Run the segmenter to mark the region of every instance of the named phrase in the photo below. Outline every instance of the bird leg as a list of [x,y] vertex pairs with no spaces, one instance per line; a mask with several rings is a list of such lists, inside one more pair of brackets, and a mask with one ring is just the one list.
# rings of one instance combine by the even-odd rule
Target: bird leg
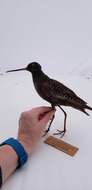
[[45,134],[42,136],[45,136],[50,130],[51,125],[55,117],[55,115],[53,115],[53,116],[48,127],[45,131]]
[[[48,127],[45,131],[45,134],[42,136],[45,136],[50,130],[51,125],[55,117],[55,113],[53,116],[54,117],[52,117]],[[55,108],[52,104],[52,110],[55,109]]]
[[63,112],[65,117],[64,118],[64,130],[59,130],[57,129],[58,132],[56,133],[53,134],[56,135],[62,134],[61,137],[63,137],[66,131],[66,122],[67,114],[66,113],[60,105],[58,106]]

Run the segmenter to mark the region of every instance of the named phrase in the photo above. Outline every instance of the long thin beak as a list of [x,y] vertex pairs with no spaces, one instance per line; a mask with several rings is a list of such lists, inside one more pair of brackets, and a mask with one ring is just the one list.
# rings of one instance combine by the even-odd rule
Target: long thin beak
[[20,69],[10,70],[6,71],[6,73],[10,72],[14,72],[24,70],[26,70],[26,68],[22,68]]

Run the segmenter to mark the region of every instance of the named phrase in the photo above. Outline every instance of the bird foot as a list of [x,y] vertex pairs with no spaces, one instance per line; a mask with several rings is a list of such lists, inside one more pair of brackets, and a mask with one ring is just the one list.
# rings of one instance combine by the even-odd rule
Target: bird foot
[[65,134],[66,131],[63,130],[63,131],[57,129],[57,132],[52,135],[61,135],[60,138],[62,138]]

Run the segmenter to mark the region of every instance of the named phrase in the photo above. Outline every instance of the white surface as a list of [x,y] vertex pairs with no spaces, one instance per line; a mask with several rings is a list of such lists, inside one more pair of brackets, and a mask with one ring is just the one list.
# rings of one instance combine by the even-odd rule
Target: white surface
[[[72,158],[67,155],[66,154],[44,144],[40,144],[37,150],[26,165],[19,171],[14,174],[5,184],[2,189],[5,190],[13,190],[17,189],[18,190],[29,189],[29,186],[33,190],[41,190],[45,189],[52,190],[50,189],[57,190],[55,189],[61,190],[61,189],[65,190],[72,189],[70,190],[76,189],[81,190],[92,189],[92,181],[91,176],[92,166],[91,168],[92,154],[91,148],[92,142],[92,112],[90,117],[89,117],[82,113],[73,109],[67,108],[68,117],[67,120],[67,132],[64,138],[65,141],[77,146],[79,150],[75,157]],[[20,73],[8,74],[0,77],[0,86],[1,90],[0,103],[0,116],[1,114],[0,123],[0,130],[1,142],[8,137],[12,136],[16,137],[18,128],[18,121],[20,113],[25,110],[32,108],[33,106],[44,105],[48,104],[37,95],[33,86],[31,78],[30,73],[18,72]],[[82,97],[86,99],[91,106],[92,104],[92,92],[91,88],[92,84],[92,80],[83,79],[82,77],[74,77],[76,76],[70,77],[62,76],[62,80],[60,76],[58,76],[55,78],[61,81],[63,80],[67,82],[65,83],[74,90]],[[63,127],[63,113],[58,110],[50,134],[58,128]]]
[[[8,69],[17,67],[24,66],[28,63],[35,60],[40,62],[44,67],[44,68],[49,74],[56,71],[56,73],[60,74],[64,73],[69,72],[76,67],[77,64],[80,68],[80,65],[86,63],[90,58],[92,61],[92,27],[91,23],[92,19],[92,1],[90,0],[63,0],[25,0],[1,0],[0,3],[0,65],[1,65],[0,69]],[[55,69],[52,71],[53,65]]]
[[[45,72],[52,77],[64,82],[67,85],[83,98],[92,106],[92,30],[92,26],[91,22],[92,14],[92,0],[78,0],[77,1],[71,0],[70,1],[54,0],[45,1],[39,0],[1,0],[0,3],[0,71],[1,73],[8,69],[13,69],[23,67],[32,61],[37,61],[42,65]],[[67,133],[64,138],[65,141],[73,144],[79,147],[79,151],[74,158],[69,157],[69,156],[50,147],[42,143],[36,152],[25,166],[11,177],[2,188],[4,190],[22,190],[24,189],[29,190],[29,188],[33,190],[57,190],[55,189],[62,190],[92,190],[92,180],[91,174],[92,168],[91,164],[92,160],[92,153],[91,149],[92,141],[92,112],[90,118],[80,112],[69,108],[67,108],[68,115],[67,124]],[[16,137],[18,128],[18,120],[21,112],[35,106],[46,105],[48,104],[40,98],[36,93],[33,86],[30,74],[26,72],[19,72],[0,76],[0,132],[0,140],[1,142],[8,137],[12,136]],[[63,126],[63,113],[58,111],[52,129],[51,133],[56,130],[56,128]]]

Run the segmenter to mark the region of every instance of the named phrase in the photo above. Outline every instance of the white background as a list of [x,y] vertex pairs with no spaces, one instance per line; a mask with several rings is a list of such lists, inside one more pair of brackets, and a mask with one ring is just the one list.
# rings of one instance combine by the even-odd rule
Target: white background
[[[58,0],[1,0],[0,3],[0,73],[4,72],[8,69],[12,69],[24,67],[30,62],[37,61],[42,65],[43,71],[47,73],[50,76],[62,82],[67,85],[88,102],[88,104],[92,106],[92,34],[92,4],[91,0],[64,0],[66,1]],[[25,166],[19,171],[14,174],[5,184],[2,189],[5,190],[19,190],[24,189],[29,190],[29,188],[33,190],[40,190],[44,189],[49,190],[78,190],[92,190],[92,179],[91,174],[92,168],[91,164],[92,160],[92,152],[91,148],[92,144],[92,112],[90,118],[78,111],[69,108],[65,108],[68,114],[67,125],[67,132],[64,138],[65,141],[78,147],[80,149],[74,158],[73,158],[48,146],[43,143],[41,143],[38,149]],[[31,74],[27,72],[19,72],[0,76],[0,128],[0,142],[9,137],[16,137],[18,128],[18,120],[21,112],[29,109],[35,106],[48,105],[45,101],[40,98],[35,91],[32,81]],[[58,109],[52,129],[51,134],[58,128],[63,127],[63,114]]]

